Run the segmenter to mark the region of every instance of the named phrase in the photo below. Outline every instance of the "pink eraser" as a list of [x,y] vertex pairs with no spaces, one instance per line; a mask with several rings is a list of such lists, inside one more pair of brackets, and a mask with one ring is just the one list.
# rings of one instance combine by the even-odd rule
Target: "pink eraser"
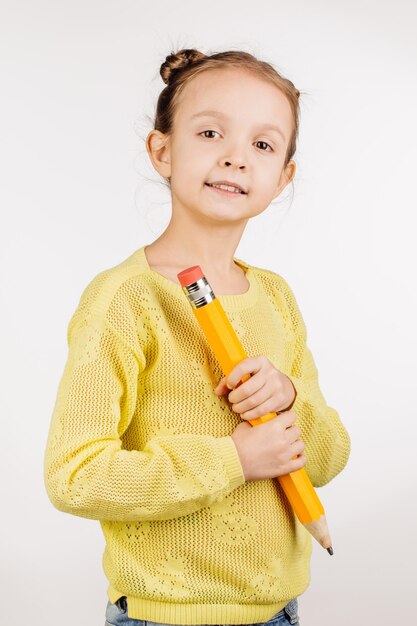
[[188,268],[184,270],[177,274],[179,280],[182,287],[184,287],[193,283],[202,278],[204,275],[199,265],[195,265]]

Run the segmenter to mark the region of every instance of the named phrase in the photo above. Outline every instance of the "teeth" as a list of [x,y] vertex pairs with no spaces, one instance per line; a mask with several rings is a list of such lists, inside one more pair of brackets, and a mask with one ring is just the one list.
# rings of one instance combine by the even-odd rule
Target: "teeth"
[[241,193],[241,190],[235,187],[222,184],[211,184],[210,186],[225,190],[234,192],[239,193]]

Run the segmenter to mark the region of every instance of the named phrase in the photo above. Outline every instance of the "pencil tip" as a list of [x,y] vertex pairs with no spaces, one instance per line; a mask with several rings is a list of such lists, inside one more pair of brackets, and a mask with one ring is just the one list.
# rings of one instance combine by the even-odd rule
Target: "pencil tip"
[[330,548],[327,548],[327,550],[330,555],[333,555],[334,553],[334,552],[332,547],[328,547]]

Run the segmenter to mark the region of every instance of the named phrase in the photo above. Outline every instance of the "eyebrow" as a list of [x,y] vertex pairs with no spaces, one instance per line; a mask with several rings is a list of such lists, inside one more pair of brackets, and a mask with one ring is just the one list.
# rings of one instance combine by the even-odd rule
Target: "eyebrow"
[[[213,110],[206,110],[195,114],[190,118],[193,119],[200,117],[216,117],[221,118],[226,120],[230,120],[229,116],[219,111]],[[286,138],[283,132],[277,125],[269,124],[263,124],[265,125],[260,125],[260,129],[273,130],[280,134],[285,143]]]

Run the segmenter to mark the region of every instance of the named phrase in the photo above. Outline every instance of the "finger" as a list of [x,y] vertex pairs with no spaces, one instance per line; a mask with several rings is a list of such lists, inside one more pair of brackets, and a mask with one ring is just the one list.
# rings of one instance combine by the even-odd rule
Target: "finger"
[[291,447],[292,453],[294,456],[295,454],[299,455],[303,453],[305,448],[305,444],[301,440],[297,440]]
[[222,377],[217,385],[214,389],[214,392],[218,395],[223,395],[227,390],[228,392],[228,388],[226,384],[226,376]]
[[289,473],[291,473],[300,469],[305,466],[307,462],[307,457],[303,454],[299,454],[301,455],[294,459],[290,460],[288,465],[289,467]]
[[246,406],[239,407],[239,412],[250,409],[264,402],[268,399],[268,389],[265,385],[265,380],[261,373],[257,373],[257,374],[250,376],[250,378],[242,383],[228,394],[228,399],[230,403],[238,404],[248,400]]
[[247,420],[255,419],[269,413],[276,413],[275,406],[275,402],[273,397],[267,397],[265,401],[262,401],[263,397],[266,393],[265,391],[262,396],[257,394],[253,395],[239,403],[231,405],[232,410],[240,414],[241,418]]
[[286,411],[284,412],[279,414],[276,419],[280,420],[280,422],[284,428],[289,428],[295,422],[296,418],[297,417],[295,413],[291,411]]
[[299,427],[293,424],[290,428],[287,429],[287,433],[289,434],[289,443],[293,443],[299,439],[301,435],[301,431]]
[[[214,389],[215,393],[222,395],[226,392],[230,392],[231,390],[227,383],[227,378],[225,375],[219,382],[217,386]],[[241,383],[241,382],[240,380],[237,384],[238,389]]]
[[227,384],[230,389],[234,389],[240,380],[247,374],[253,374],[257,372],[265,365],[268,360],[266,356],[260,355],[262,356],[249,357],[239,362],[231,372],[227,378]]

